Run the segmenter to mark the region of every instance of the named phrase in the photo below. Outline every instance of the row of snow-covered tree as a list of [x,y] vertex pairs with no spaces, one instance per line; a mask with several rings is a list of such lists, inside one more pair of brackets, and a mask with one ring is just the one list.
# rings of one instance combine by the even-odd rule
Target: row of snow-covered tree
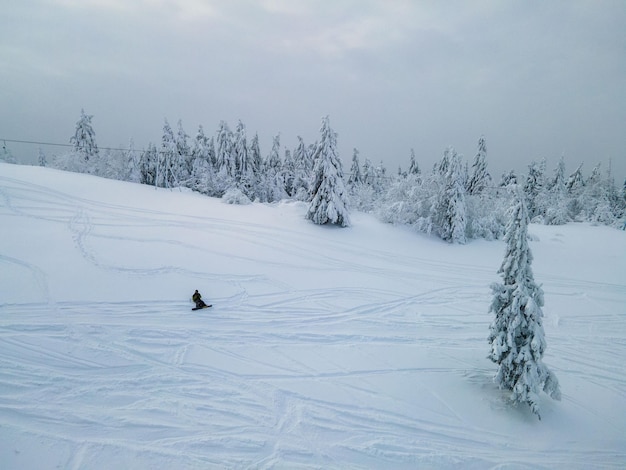
[[[471,169],[460,155],[451,147],[445,150],[443,156],[430,173],[422,174],[412,155],[409,171],[391,179],[385,187],[371,190],[368,184],[357,185],[356,190],[359,194],[355,201],[365,209],[375,211],[381,219],[393,223],[410,225],[424,232],[433,233],[450,242],[463,243],[468,239],[479,238],[494,239],[503,236],[507,219],[506,212],[512,204],[511,188],[521,186],[532,222],[558,225],[573,221],[587,221],[609,225],[621,226],[626,215],[626,180],[621,191],[617,189],[610,172],[603,172],[600,165],[596,166],[587,178],[583,177],[581,164],[572,175],[567,176],[563,157],[551,174],[547,170],[546,159],[529,164],[527,175],[518,176],[513,172],[505,173],[498,184],[494,182],[487,169],[487,153],[485,140],[482,136],[478,142],[478,147]],[[349,180],[359,180],[358,164],[354,161]]]
[[[361,163],[358,149],[354,150],[350,168],[345,179],[336,147],[336,134],[330,127],[328,118],[323,118],[319,141],[308,145],[299,136],[296,148],[282,150],[279,136],[274,137],[270,153],[264,157],[259,146],[258,134],[248,138],[245,126],[240,120],[233,132],[223,120],[214,135],[207,137],[201,125],[193,138],[188,135],[179,120],[176,132],[165,120],[160,144],[150,144],[142,151],[134,149],[132,143],[127,150],[98,150],[90,117],[83,112],[71,141],[74,150],[53,159],[52,165],[58,168],[167,188],[185,187],[216,198],[226,195],[234,202],[273,202],[288,198],[310,202],[318,213],[307,216],[315,222],[349,225],[349,207],[373,213],[386,222],[411,226],[420,231],[434,234],[449,242],[458,243],[477,238],[493,239],[503,237],[506,221],[506,212],[512,203],[509,188],[514,184],[522,187],[531,220],[548,224],[562,224],[572,221],[588,221],[617,226],[626,215],[626,185],[619,191],[610,173],[596,166],[586,178],[580,166],[568,176],[562,157],[554,171],[548,171],[545,159],[529,164],[527,174],[505,173],[497,184],[489,174],[485,138],[481,137],[471,166],[451,147],[445,150],[441,159],[430,171],[422,171],[412,150],[407,170],[390,175],[382,164],[375,165],[367,158]],[[40,154],[40,163],[45,164],[45,156]]]

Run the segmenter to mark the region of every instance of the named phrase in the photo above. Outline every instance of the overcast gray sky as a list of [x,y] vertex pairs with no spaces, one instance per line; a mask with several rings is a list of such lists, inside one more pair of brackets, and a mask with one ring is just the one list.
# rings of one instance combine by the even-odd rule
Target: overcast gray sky
[[[486,135],[489,168],[496,179],[508,168],[524,174],[530,161],[546,157],[550,172],[564,154],[569,173],[582,161],[586,177],[599,160],[606,169],[610,158],[619,186],[626,175],[626,0],[423,1],[412,0],[0,0],[0,138],[67,143],[83,108],[92,118],[99,146],[126,146],[132,137],[138,149],[160,141],[165,117],[174,127],[180,118],[188,135],[194,136],[200,123],[211,136],[223,119],[234,129],[240,118],[251,135],[258,131],[262,153],[269,154],[272,136],[280,132],[282,144],[293,149],[300,134],[308,144],[316,140],[323,115],[329,115],[345,165],[349,164],[354,146],[360,150],[361,160],[383,161],[390,172],[408,166],[410,149],[414,147],[419,164],[428,171],[450,144],[471,163],[480,134]],[[21,146],[7,143],[17,157],[22,153]],[[47,154],[60,151],[43,147]]]

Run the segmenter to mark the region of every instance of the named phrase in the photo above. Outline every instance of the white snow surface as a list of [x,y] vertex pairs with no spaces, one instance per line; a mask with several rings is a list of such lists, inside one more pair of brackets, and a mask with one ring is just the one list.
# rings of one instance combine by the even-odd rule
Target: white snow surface
[[[504,242],[473,241],[465,245],[454,245],[380,222],[368,214],[352,213],[352,227],[319,226],[305,220],[307,205],[295,202],[235,206],[190,192],[167,190],[35,167],[0,164],[0,467],[8,469],[142,469],[281,468],[296,469],[445,468],[486,469],[625,468],[626,462],[626,233],[609,227],[580,224],[531,227],[534,276],[545,292],[544,323],[548,348],[543,360],[558,377],[564,397],[559,403],[542,394],[540,422],[526,406],[511,407],[507,392],[498,390],[492,379],[497,367],[488,360],[490,283],[501,281],[497,273],[504,255]],[[197,288],[214,307],[192,313],[190,296]]]

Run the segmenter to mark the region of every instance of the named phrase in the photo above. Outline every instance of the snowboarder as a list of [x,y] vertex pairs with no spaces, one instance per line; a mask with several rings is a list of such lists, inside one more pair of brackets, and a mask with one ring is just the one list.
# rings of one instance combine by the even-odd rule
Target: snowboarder
[[195,290],[194,294],[192,295],[192,299],[195,303],[196,304],[196,308],[199,309],[203,308],[207,306],[207,304],[202,300],[201,295],[198,290]]

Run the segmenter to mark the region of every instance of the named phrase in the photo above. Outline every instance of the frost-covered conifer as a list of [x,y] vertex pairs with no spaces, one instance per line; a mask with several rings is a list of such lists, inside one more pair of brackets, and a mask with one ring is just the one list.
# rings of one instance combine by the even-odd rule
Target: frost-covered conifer
[[293,156],[295,168],[294,184],[295,195],[298,200],[308,201],[309,197],[313,166],[312,157],[302,138],[298,135],[298,145],[294,151]]
[[276,135],[273,140],[272,149],[265,163],[266,189],[268,202],[280,201],[286,197],[285,186],[282,171],[282,162],[280,156],[280,136]]
[[239,188],[249,199],[253,199],[256,185],[256,176],[253,163],[247,142],[246,129],[243,123],[239,121],[234,135],[233,150],[235,162],[236,174],[236,183]]
[[216,160],[215,164],[216,172],[215,189],[217,193],[216,195],[220,197],[230,188],[235,187],[235,179],[236,165],[234,157],[232,133],[228,125],[225,121],[221,121],[217,132],[216,143]]
[[76,124],[75,134],[70,139],[70,143],[73,144],[74,153],[78,156],[85,162],[92,161],[98,156],[99,152],[96,142],[95,134],[91,122],[93,115],[86,115],[82,108],[80,118]]
[[214,173],[212,149],[213,138],[208,139],[204,132],[204,128],[200,125],[198,131],[194,140],[191,152],[192,156],[192,166],[190,182],[190,187],[195,191],[212,196],[214,195]]
[[138,165],[139,175],[139,181],[141,184],[156,185],[157,176],[157,167],[159,163],[159,156],[157,148],[154,144],[150,143],[145,151],[141,154]]
[[363,183],[372,187],[374,186],[376,178],[375,169],[372,164],[368,157],[366,158],[363,164],[362,179],[362,183]]
[[569,218],[573,220],[578,220],[583,210],[583,205],[584,179],[582,173],[582,168],[583,164],[581,163],[577,169],[568,178],[566,182],[566,190],[568,201],[567,203]]
[[170,188],[178,186],[176,167],[178,158],[176,140],[171,127],[165,118],[160,149],[158,153],[158,159],[156,169],[156,175],[155,186],[159,187]]
[[481,136],[478,142],[478,150],[472,165],[472,174],[467,185],[467,192],[471,195],[475,195],[483,193],[491,181],[491,177],[487,170],[486,154],[487,154],[486,144],[484,136]]
[[577,194],[581,191],[584,186],[584,179],[582,173],[583,162],[581,163],[574,173],[571,174],[567,180],[566,185],[567,192],[572,195]]
[[296,189],[294,183],[296,170],[295,166],[295,162],[289,149],[285,149],[285,155],[282,166],[282,178],[284,182],[284,188],[286,193],[289,197],[293,197],[296,193]]
[[126,166],[124,173],[125,180],[136,183],[139,183],[141,179],[139,166],[140,160],[140,154],[135,148],[134,140],[130,138],[128,149],[124,151],[124,159]]
[[565,175],[565,168],[564,157],[562,156],[559,161],[554,173],[554,177],[547,189],[545,193],[546,208],[545,213],[545,223],[551,225],[561,225],[565,224],[571,220],[569,215]]
[[489,310],[495,314],[495,319],[491,324],[488,339],[490,346],[489,358],[498,365],[498,370],[494,379],[500,388],[512,391],[510,399],[515,403],[527,403],[533,412],[540,417],[539,394],[541,389],[554,399],[559,400],[561,395],[557,378],[542,361],[546,343],[542,320],[543,292],[540,286],[535,283],[531,266],[533,258],[528,242],[528,214],[523,194],[516,187],[516,201],[510,212],[510,217],[505,236],[506,248],[505,256],[499,271],[503,279],[503,283],[494,283],[491,287],[494,296]]
[[434,208],[435,213],[432,219],[434,220],[436,229],[442,239],[451,243],[457,243],[464,244],[466,241],[466,226],[467,218],[466,211],[464,174],[460,156],[456,152],[451,146],[444,152],[444,156],[438,168],[440,177],[440,191],[437,197],[437,203]]
[[362,183],[362,178],[359,159],[359,152],[357,148],[354,148],[350,172],[348,179],[348,185],[351,187]]
[[510,170],[509,172],[503,173],[501,179],[499,187],[506,188],[512,185],[517,185],[518,181],[517,175],[516,174],[514,170]]
[[330,127],[328,115],[322,119],[321,134],[321,140],[317,147],[314,159],[315,164],[312,188],[312,199],[307,212],[306,218],[319,225],[330,223],[345,227],[351,225],[347,205],[347,193],[344,185],[342,165],[337,152],[336,145],[337,135]]
[[538,216],[543,215],[543,205],[540,200],[540,195],[542,194],[545,184],[545,168],[546,162],[544,158],[540,164],[535,161],[532,161],[528,168],[528,172],[524,186],[524,193],[526,197],[528,212],[531,220]]
[[410,175],[418,175],[422,172],[421,171],[416,160],[415,152],[413,148],[411,148],[410,153],[410,163],[408,171],[409,176]]
[[585,184],[584,190],[581,196],[582,205],[585,219],[595,223],[600,223],[609,225],[616,221],[616,215],[611,199],[612,192],[616,192],[613,181],[608,178],[603,177],[601,169],[601,164],[598,164],[592,171]]
[[265,185],[264,164],[262,155],[260,150],[258,134],[255,134],[251,140],[248,152],[249,159],[251,163],[254,176],[253,198],[252,196],[251,199],[255,199],[261,202],[267,202],[267,193]]
[[188,141],[189,137],[183,129],[182,120],[179,120],[177,125],[178,129],[175,141],[176,143],[176,159],[173,168],[178,186],[188,186],[192,168],[192,153]]
[[39,147],[38,154],[38,162],[39,166],[46,167],[47,165],[47,161],[46,156],[42,149],[40,148]]
[[229,128],[227,123],[225,121],[221,121],[219,127],[217,135],[217,142],[216,165],[217,170],[220,174],[230,178],[234,177],[236,166],[234,156],[232,138],[232,133]]

